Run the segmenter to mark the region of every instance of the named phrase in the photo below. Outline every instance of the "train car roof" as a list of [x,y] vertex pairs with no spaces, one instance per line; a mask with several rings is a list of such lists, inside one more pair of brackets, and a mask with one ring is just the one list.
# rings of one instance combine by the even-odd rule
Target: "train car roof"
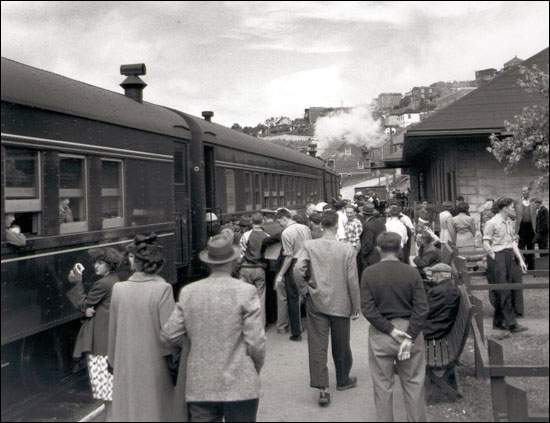
[[76,116],[179,138],[190,139],[190,132],[182,118],[173,112],[161,106],[146,102],[140,103],[124,95],[62,76],[58,74],[33,67],[2,57],[1,62],[1,97],[3,101]]
[[233,130],[222,125],[207,121],[199,117],[183,113],[189,118],[195,121],[199,126],[203,134],[203,140],[206,142],[239,150],[265,156],[322,169],[329,171],[321,160],[296,151],[290,148],[277,145],[248,135],[238,131]]

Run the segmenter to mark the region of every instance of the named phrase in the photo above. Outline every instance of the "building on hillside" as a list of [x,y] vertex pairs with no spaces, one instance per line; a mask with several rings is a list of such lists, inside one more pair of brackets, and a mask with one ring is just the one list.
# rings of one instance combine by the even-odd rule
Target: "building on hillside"
[[496,69],[492,68],[487,68],[489,69],[478,70],[480,71],[475,71],[475,76],[476,84],[479,88],[480,87],[491,81],[491,80],[495,78],[498,72]]
[[398,116],[398,118],[399,126],[403,128],[408,126],[412,124],[419,123],[421,120],[421,114],[419,113],[405,113]]
[[382,93],[378,95],[376,102],[379,109],[384,110],[391,110],[395,108],[399,107],[402,96],[402,93]]
[[[427,200],[431,202],[455,201],[460,194],[471,206],[471,210],[477,211],[487,197],[498,198],[504,196],[520,199],[522,186],[530,185],[539,175],[529,159],[521,163],[510,173],[505,173],[503,164],[499,163],[487,149],[489,145],[489,135],[503,133],[505,120],[512,120],[514,116],[520,114],[525,106],[536,104],[543,105],[548,103],[548,99],[536,94],[529,94],[517,84],[520,74],[517,67],[501,73],[489,82],[448,106],[434,113],[425,120],[406,131],[403,152],[403,161],[411,178],[412,201]],[[549,58],[548,47],[524,62],[529,68],[535,63],[539,69],[548,69]],[[548,202],[548,191],[534,193]]]
[[341,142],[340,144],[334,144],[322,151],[320,151],[320,158],[326,162],[328,167],[332,168],[336,172],[342,175],[365,174],[370,173],[370,160],[368,156],[368,150],[361,146],[345,142]]
[[512,59],[504,63],[503,68],[504,69],[510,68],[510,67],[519,65],[523,63],[523,60],[518,58],[519,57],[515,56]]

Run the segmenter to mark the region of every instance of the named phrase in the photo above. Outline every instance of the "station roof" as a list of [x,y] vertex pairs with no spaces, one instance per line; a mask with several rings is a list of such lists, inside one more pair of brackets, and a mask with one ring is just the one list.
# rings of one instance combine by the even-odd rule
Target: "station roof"
[[[504,128],[504,121],[513,119],[515,115],[520,114],[525,106],[536,104],[547,104],[549,100],[538,95],[529,93],[516,82],[520,78],[519,67],[515,66],[503,71],[491,81],[446,107],[434,113],[418,124],[406,131],[406,138],[421,136],[467,134],[501,132]],[[528,68],[536,65],[540,70],[548,71],[549,57],[549,49],[547,48],[521,63]]]
[[190,132],[182,118],[173,112],[161,106],[146,102],[140,103],[122,94],[104,89],[51,72],[36,68],[2,57],[1,62],[1,97],[3,101],[90,119],[179,138],[190,139]]

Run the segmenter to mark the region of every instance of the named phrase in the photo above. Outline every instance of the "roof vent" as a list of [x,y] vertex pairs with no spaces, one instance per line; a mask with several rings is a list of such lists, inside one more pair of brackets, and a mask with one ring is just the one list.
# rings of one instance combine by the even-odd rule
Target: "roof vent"
[[202,114],[203,119],[209,122],[211,122],[212,118],[214,114],[214,112],[212,111],[204,111],[200,114]]
[[145,64],[141,63],[142,64],[135,64],[121,65],[120,70],[121,74],[128,77],[119,85],[125,90],[125,95],[130,98],[140,103],[143,103],[143,89],[148,85],[138,76],[146,74],[146,69]]

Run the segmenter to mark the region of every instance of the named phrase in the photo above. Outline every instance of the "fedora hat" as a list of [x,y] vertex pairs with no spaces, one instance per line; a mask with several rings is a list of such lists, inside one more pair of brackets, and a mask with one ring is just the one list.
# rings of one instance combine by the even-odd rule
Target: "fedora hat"
[[234,246],[232,242],[233,240],[224,235],[215,235],[208,240],[207,248],[199,253],[200,260],[208,264],[223,264],[231,262],[240,257],[240,249],[238,246]]

